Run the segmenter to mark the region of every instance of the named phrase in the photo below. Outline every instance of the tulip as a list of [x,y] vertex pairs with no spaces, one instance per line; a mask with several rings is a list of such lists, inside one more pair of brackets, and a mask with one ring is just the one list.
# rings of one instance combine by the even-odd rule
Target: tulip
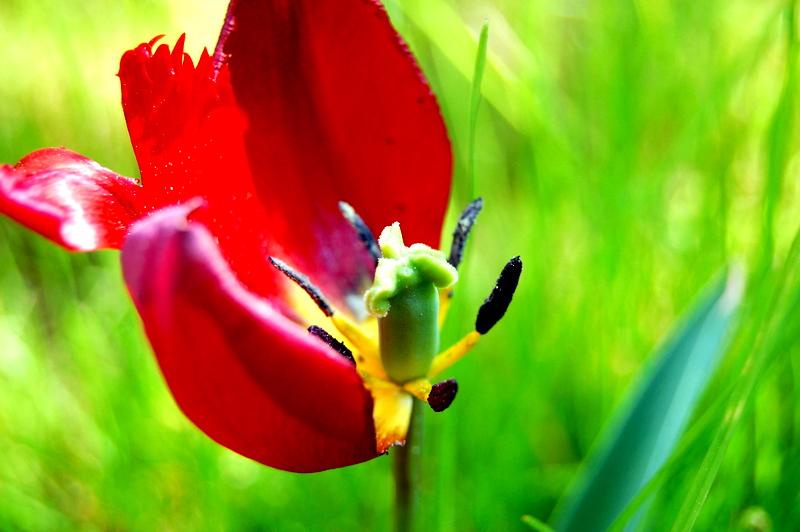
[[510,261],[478,317],[475,331],[439,354],[439,327],[447,309],[465,241],[482,203],[473,203],[461,217],[449,258],[437,250],[450,188],[452,152],[435,97],[378,0],[232,0],[214,53],[204,51],[195,64],[183,50],[183,36],[172,49],[155,39],[123,54],[119,70],[123,109],[142,179],[126,178],[62,147],[32,152],[14,166],[0,166],[0,211],[69,250],[121,249],[124,277],[166,381],[181,410],[214,441],[258,462],[287,471],[313,472],[364,462],[406,442],[415,396],[439,411],[450,405],[458,388],[453,380],[433,385],[432,378],[463,355],[506,311],[522,268],[518,258]]

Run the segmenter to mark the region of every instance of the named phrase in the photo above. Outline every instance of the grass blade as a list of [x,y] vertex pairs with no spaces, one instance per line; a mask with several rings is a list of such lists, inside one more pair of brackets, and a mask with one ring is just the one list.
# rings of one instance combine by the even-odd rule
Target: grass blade
[[762,233],[762,261],[761,268],[765,271],[769,269],[774,252],[775,239],[774,230],[776,210],[781,197],[784,176],[792,154],[793,124],[795,115],[797,84],[797,61],[799,49],[796,33],[796,8],[794,0],[787,2],[785,10],[786,44],[785,75],[783,88],[769,127],[766,140],[767,153],[766,170],[766,184],[764,192],[763,205],[764,211]]
[[606,530],[669,457],[719,359],[718,354],[733,314],[741,298],[742,278],[738,270],[732,270],[726,281],[721,277],[712,282],[693,309],[686,314],[679,325],[652,358],[653,362],[641,371],[638,383],[615,413],[570,490],[556,509],[554,523],[559,532],[576,531],[588,532]]
[[673,532],[691,532],[705,503],[732,439],[741,422],[743,412],[750,401],[768,362],[791,353],[799,338],[797,317],[800,313],[800,232],[796,236],[780,271],[764,283],[754,302],[744,340],[739,350],[745,352],[747,356],[722,423],[718,430],[680,510],[672,529]]
[[554,532],[553,529],[546,524],[535,518],[529,515],[526,515],[522,517],[523,524],[524,523],[534,530],[538,532]]
[[474,199],[477,187],[476,168],[476,141],[477,119],[481,101],[481,88],[485,68],[489,25],[488,19],[482,27],[479,40],[471,89],[470,104],[469,127],[469,163],[470,193],[469,198]]

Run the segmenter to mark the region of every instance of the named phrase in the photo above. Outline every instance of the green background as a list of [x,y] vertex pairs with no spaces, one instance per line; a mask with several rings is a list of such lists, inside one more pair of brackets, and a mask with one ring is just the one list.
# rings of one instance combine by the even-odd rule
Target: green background
[[[708,280],[731,260],[747,268],[749,282],[740,331],[703,399],[692,430],[659,480],[652,528],[669,531],[683,505],[696,499],[691,484],[735,406],[730,397],[743,368],[753,367],[755,381],[694,528],[698,530],[795,530],[800,528],[800,447],[798,443],[798,353],[792,312],[773,322],[774,308],[764,302],[778,288],[792,301],[797,287],[778,274],[800,221],[800,161],[797,148],[797,50],[793,2],[625,0],[525,1],[393,0],[386,4],[397,28],[411,46],[441,103],[458,162],[446,233],[473,194],[487,203],[471,239],[443,342],[452,342],[471,329],[476,311],[506,260],[520,254],[526,266],[518,293],[506,317],[469,356],[445,373],[459,380],[460,395],[448,412],[427,415],[423,523],[432,531],[524,531],[523,514],[546,520],[645,359]],[[253,530],[298,531],[385,530],[391,522],[392,482],[389,458],[311,476],[291,474],[260,466],[214,444],[182,417],[168,394],[122,283],[116,252],[72,255],[4,218],[0,220],[0,530]],[[35,148],[65,145],[124,175],[138,176],[119,103],[118,61],[124,51],[161,33],[171,45],[184,31],[191,56],[215,44],[225,9],[225,1],[93,0],[0,0],[0,162],[13,163]],[[468,178],[470,95],[478,35],[485,19],[490,26],[482,105],[477,120],[475,184]],[[763,363],[752,366],[753,352],[762,352]],[[750,350],[747,338],[770,347]]]

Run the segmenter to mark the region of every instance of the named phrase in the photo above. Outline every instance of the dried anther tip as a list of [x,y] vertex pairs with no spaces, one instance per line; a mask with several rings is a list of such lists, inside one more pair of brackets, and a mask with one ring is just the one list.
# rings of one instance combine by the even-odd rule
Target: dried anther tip
[[333,308],[324,296],[318,287],[311,283],[308,277],[298,272],[282,261],[273,257],[268,257],[271,264],[283,273],[302,288],[314,301],[323,313],[329,317],[334,313]]
[[512,299],[518,284],[522,269],[522,262],[518,256],[511,259],[504,267],[491,293],[479,310],[476,322],[476,331],[481,334],[486,334],[504,315]]
[[364,245],[376,264],[382,255],[379,245],[373,233],[363,220],[350,205],[345,202],[340,201],[338,205],[341,213],[354,229],[357,233],[359,238]]
[[457,268],[462,260],[467,238],[477,218],[483,207],[483,200],[479,197],[471,202],[460,215],[453,234],[453,239],[449,256],[448,261],[451,265]]
[[340,354],[355,364],[356,362],[351,350],[343,343],[335,338],[322,328],[312,324],[308,329],[309,333],[321,340]]
[[434,412],[441,412],[445,410],[451,405],[454,400],[458,390],[458,385],[456,379],[451,379],[435,384],[432,388],[428,397],[428,403]]

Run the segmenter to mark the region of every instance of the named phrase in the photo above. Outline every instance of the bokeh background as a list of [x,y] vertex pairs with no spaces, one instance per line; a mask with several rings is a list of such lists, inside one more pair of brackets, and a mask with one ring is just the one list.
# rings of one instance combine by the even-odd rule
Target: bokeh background
[[[800,463],[796,331],[789,312],[777,323],[769,294],[791,299],[798,293],[782,269],[800,221],[800,164],[797,135],[798,53],[794,2],[737,0],[386,0],[392,19],[415,53],[440,101],[458,159],[449,223],[474,194],[484,196],[486,207],[473,234],[443,341],[453,341],[471,329],[476,311],[508,257],[522,255],[526,269],[508,316],[447,376],[459,379],[459,398],[446,413],[427,416],[423,518],[427,529],[441,532],[530,530],[520,519],[525,513],[546,521],[649,353],[711,277],[733,260],[747,268],[749,283],[738,334],[702,400],[691,430],[659,481],[653,529],[670,530],[681,507],[696,496],[691,486],[717,435],[733,430],[718,473],[711,477],[695,530],[795,530],[800,528]],[[336,471],[301,476],[265,468],[215,445],[181,416],[164,385],[121,280],[117,253],[71,254],[0,217],[0,530],[241,530],[298,531],[386,530],[391,522],[392,482],[388,458]],[[119,103],[118,61],[124,51],[163,33],[170,44],[186,31],[188,52],[197,58],[204,45],[213,49],[226,7],[224,0],[0,0],[0,162],[13,163],[35,148],[65,145],[124,175],[138,176]],[[475,184],[469,179],[469,100],[479,32],[486,19],[490,26],[482,105],[477,120]],[[735,405],[730,398],[743,369],[755,367],[753,388]],[[728,422],[734,406],[743,406],[735,427]]]

